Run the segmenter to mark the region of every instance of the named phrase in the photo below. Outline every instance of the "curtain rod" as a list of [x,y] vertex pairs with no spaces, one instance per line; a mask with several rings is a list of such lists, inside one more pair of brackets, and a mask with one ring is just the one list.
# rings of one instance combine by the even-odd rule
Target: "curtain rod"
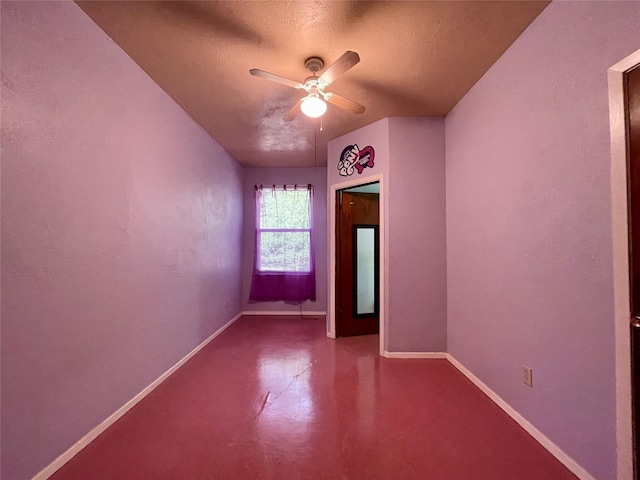
[[266,185],[266,186],[262,184],[258,185],[254,185],[254,190],[262,189],[266,187],[267,188],[280,189],[287,190],[287,188],[299,189],[298,188],[298,187],[302,188],[303,187],[309,189],[313,188],[311,183],[305,185],[303,184],[293,184],[275,185],[277,184],[270,185]]

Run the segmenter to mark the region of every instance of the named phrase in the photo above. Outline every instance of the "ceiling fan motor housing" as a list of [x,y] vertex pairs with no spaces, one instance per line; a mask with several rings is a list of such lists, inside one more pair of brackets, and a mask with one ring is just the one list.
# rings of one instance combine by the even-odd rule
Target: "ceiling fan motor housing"
[[323,60],[321,58],[317,57],[309,57],[305,62],[305,68],[314,74],[314,75],[323,68],[324,64]]

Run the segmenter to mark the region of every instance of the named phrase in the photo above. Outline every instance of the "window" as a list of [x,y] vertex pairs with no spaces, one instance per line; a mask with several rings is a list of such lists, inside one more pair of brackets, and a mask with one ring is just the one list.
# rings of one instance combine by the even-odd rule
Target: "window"
[[279,300],[300,302],[306,300],[315,300],[315,270],[313,244],[313,228],[312,209],[313,189],[312,185],[300,185],[264,186],[255,186],[256,198],[256,222],[254,268],[250,297],[253,301],[275,301]]
[[311,268],[311,188],[306,186],[302,187],[261,187],[256,187],[258,270],[262,272],[310,272]]

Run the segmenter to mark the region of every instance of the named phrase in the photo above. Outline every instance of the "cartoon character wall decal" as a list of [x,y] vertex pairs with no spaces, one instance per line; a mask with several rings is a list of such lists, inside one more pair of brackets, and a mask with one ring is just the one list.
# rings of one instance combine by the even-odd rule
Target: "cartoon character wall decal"
[[361,175],[365,167],[374,168],[374,163],[375,153],[372,146],[367,146],[360,150],[357,144],[353,144],[344,148],[341,154],[337,167],[341,176],[351,176],[356,171]]

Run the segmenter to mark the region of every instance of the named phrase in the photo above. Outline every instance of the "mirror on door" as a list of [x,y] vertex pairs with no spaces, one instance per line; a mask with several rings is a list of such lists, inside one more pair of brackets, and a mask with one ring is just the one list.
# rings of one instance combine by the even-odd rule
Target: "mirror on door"
[[354,225],[354,256],[355,287],[353,290],[355,296],[354,301],[355,310],[354,316],[358,317],[374,315],[378,313],[377,269],[378,235],[378,229],[377,225]]

